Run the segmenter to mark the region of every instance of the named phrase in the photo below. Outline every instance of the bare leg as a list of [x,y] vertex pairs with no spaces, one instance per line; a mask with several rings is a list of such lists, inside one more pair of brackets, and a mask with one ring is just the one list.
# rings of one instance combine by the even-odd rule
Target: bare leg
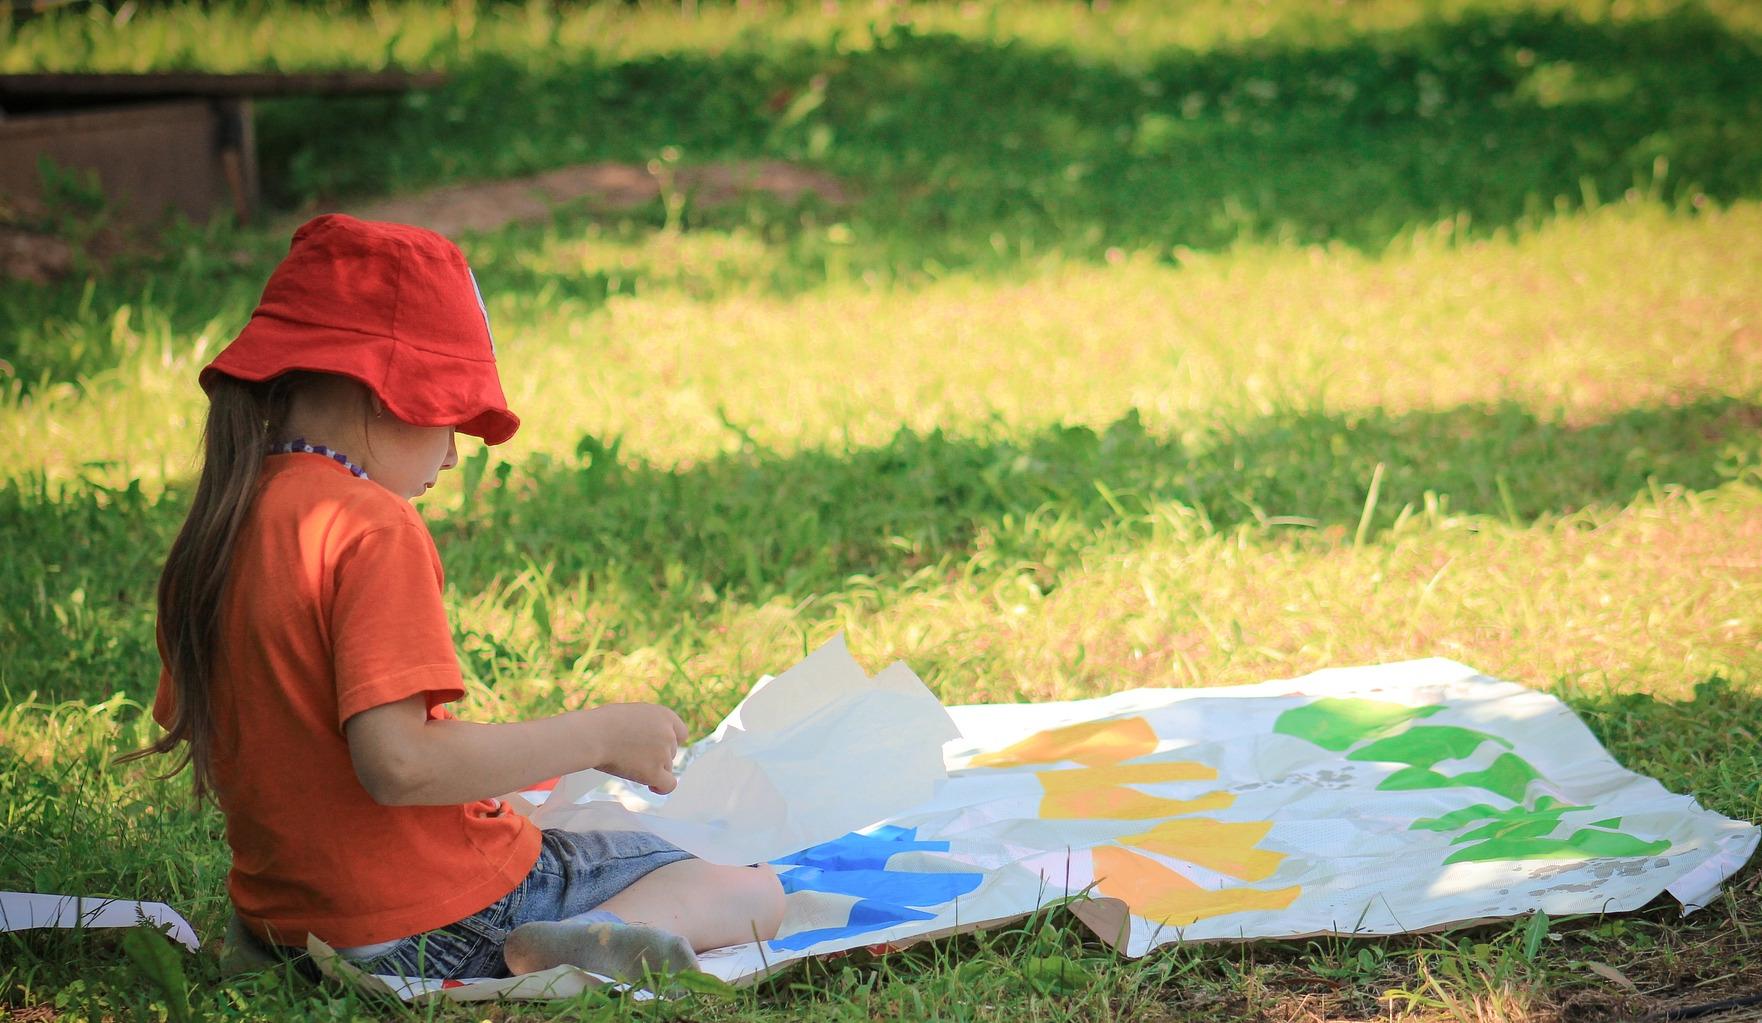
[[674,973],[697,968],[693,952],[775,937],[783,914],[783,893],[774,871],[768,867],[723,867],[698,860],[685,860],[659,868],[596,908],[616,915],[624,924],[577,918],[563,921],[526,923],[512,931],[503,948],[509,971],[519,975],[569,963],[620,980],[637,982],[646,974]]
[[722,866],[695,859],[680,861],[656,869],[597,908],[614,913],[627,922],[646,924],[684,937],[696,952],[776,937],[784,912],[784,895],[774,870],[768,866],[748,867]]

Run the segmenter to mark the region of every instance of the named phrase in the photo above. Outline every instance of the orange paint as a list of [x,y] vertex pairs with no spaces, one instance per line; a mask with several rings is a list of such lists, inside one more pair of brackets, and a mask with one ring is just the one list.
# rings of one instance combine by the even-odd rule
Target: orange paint
[[[1230,807],[1235,797],[1224,791],[1207,792],[1186,800],[1154,796],[1131,786],[1214,780],[1218,771],[1206,764],[1181,760],[1127,763],[1155,753],[1159,740],[1145,717],[1130,717],[1073,725],[1039,732],[1002,750],[978,755],[969,762],[974,767],[1004,768],[1075,762],[1084,767],[1035,772],[1044,793],[1039,810],[1041,819],[1161,821],[1147,831],[1117,841],[1246,881],[1264,880],[1275,872],[1284,854],[1254,848],[1270,832],[1271,822],[1226,822],[1186,815]],[[1091,850],[1100,893],[1125,901],[1136,916],[1176,927],[1211,917],[1252,910],[1285,909],[1302,891],[1298,886],[1269,890],[1238,886],[1217,890],[1205,888],[1154,860],[1112,844]]]
[[972,759],[971,766],[1000,768],[1074,761],[1090,766],[1112,765],[1154,752],[1159,740],[1144,717],[1127,718],[1083,723],[1039,732],[1002,750],[980,754]]
[[1122,844],[1139,847],[1171,858],[1193,863],[1229,876],[1252,881],[1262,880],[1272,875],[1285,857],[1282,853],[1254,848],[1270,832],[1271,821],[1247,822],[1225,822],[1207,818],[1188,818],[1167,821],[1144,833],[1119,839]]
[[1198,762],[1169,760],[1134,764],[1125,764],[1039,772],[1038,777],[1044,789],[1050,793],[1113,785],[1143,785],[1183,781],[1214,780],[1217,776],[1216,769]]
[[1121,786],[1107,786],[1097,788],[1048,791],[1042,800],[1039,812],[1042,819],[1089,819],[1144,820],[1164,818],[1201,811],[1228,808],[1234,801],[1234,797],[1222,791],[1207,793],[1190,800],[1162,798]]
[[1264,890],[1241,886],[1215,890],[1202,888],[1189,879],[1148,858],[1115,846],[1098,846],[1091,851],[1097,888],[1103,895],[1123,900],[1134,915],[1165,926],[1186,926],[1199,920],[1244,911],[1284,909],[1301,894],[1301,886]]

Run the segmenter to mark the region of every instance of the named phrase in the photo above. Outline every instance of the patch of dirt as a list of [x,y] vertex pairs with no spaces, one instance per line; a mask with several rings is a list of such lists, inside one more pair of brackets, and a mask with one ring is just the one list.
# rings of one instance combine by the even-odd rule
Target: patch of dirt
[[70,273],[75,259],[72,244],[48,230],[46,207],[30,198],[7,197],[0,201],[0,280],[21,280],[44,285]]
[[[632,164],[600,163],[562,168],[524,178],[447,186],[420,193],[351,206],[344,211],[359,217],[423,226],[449,236],[495,230],[511,223],[545,220],[558,205],[583,200],[596,210],[624,210],[650,203],[662,195],[661,179],[644,167]],[[126,237],[122,230],[109,224],[72,241],[54,228],[41,204],[9,198],[0,207],[0,279],[46,284],[70,276],[83,258],[101,269],[119,256],[142,247],[141,239]],[[765,193],[789,203],[811,194],[831,204],[846,204],[854,199],[850,189],[833,176],[780,161],[727,163],[675,168],[670,187],[696,206],[723,205],[753,193]]]
[[145,250],[139,230],[117,224],[104,217],[83,219],[63,213],[57,215],[41,202],[27,197],[0,196],[0,280],[16,280],[44,285],[89,268],[104,269],[116,260]]
[[28,281],[37,284],[46,284],[71,272],[73,264],[73,250],[71,245],[61,238],[10,225],[0,224],[0,279]]
[[[440,187],[426,192],[354,206],[344,211],[357,217],[423,226],[448,236],[494,230],[511,223],[543,220],[560,204],[584,199],[595,208],[623,210],[649,203],[662,195],[661,179],[643,167],[634,164],[600,163],[567,167],[524,178]],[[810,193],[836,205],[851,201],[849,188],[830,175],[781,162],[737,162],[678,168],[672,172],[672,187],[696,205],[721,205],[752,193],[766,193],[792,202]]]

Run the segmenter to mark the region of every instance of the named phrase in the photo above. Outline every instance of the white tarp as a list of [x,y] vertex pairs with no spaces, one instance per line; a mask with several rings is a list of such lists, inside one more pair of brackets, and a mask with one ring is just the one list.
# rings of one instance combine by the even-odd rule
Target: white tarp
[[[830,663],[848,659],[840,643],[813,671],[787,673],[757,691],[716,735],[699,745],[674,800],[648,800],[652,813],[627,810],[608,786],[590,794],[615,814],[560,799],[539,818],[643,827],[776,863],[789,896],[784,928],[775,940],[709,953],[704,968],[729,982],[749,981],[800,958],[858,947],[895,945],[1017,918],[1071,895],[1070,908],[1103,939],[1131,957],[1179,940],[1394,934],[1532,913],[1604,913],[1635,909],[1668,890],[1690,910],[1706,903],[1754,851],[1759,833],[1620,767],[1564,704],[1444,659],[1325,671],[1297,679],[1221,689],[1141,689],[1074,703],[956,707],[948,712],[959,734],[890,732],[912,716],[830,711],[840,700],[892,689],[853,678],[822,694],[797,688]],[[564,970],[540,983],[451,986],[447,997],[538,996],[584,982],[585,974]],[[924,735],[940,750],[947,780],[864,762],[868,749],[901,764],[917,763]],[[914,801],[850,827],[848,810],[896,804],[895,780],[905,779]],[[759,826],[735,839],[749,786],[758,790]],[[440,986],[388,980],[397,991],[415,996]]]
[[199,941],[193,929],[183,917],[164,903],[40,893],[0,891],[0,932],[40,928],[102,928],[133,927],[144,923],[165,931],[171,937],[193,951],[199,947]]

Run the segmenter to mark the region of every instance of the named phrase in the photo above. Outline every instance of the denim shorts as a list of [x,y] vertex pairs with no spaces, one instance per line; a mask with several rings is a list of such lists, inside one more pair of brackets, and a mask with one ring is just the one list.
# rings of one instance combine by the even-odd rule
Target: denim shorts
[[447,926],[398,940],[392,947],[353,964],[372,974],[443,979],[504,977],[509,974],[501,950],[509,932],[525,922],[560,920],[588,912],[661,866],[691,858],[691,854],[654,835],[642,832],[618,831],[575,832],[543,830],[541,853],[526,879],[505,896],[484,909]]

